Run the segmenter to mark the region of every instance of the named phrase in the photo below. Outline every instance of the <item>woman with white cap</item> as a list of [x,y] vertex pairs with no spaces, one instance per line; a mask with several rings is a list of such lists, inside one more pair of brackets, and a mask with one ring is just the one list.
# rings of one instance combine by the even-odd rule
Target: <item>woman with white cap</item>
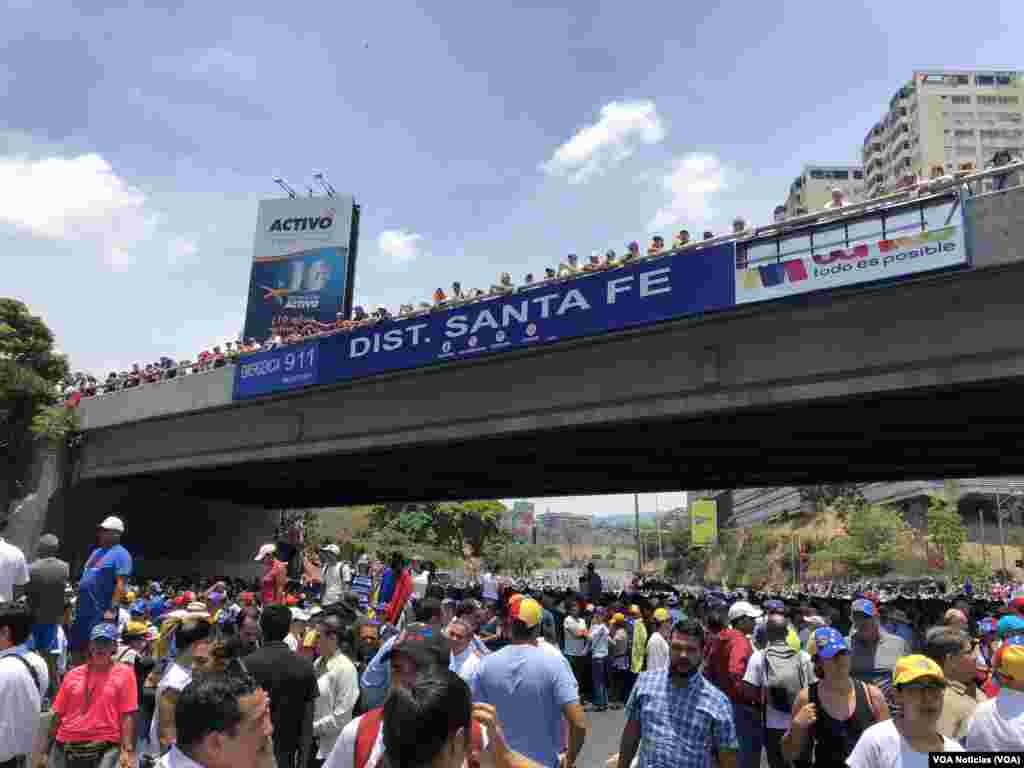
[[275,544],[269,543],[262,545],[254,560],[263,564],[264,572],[260,579],[261,589],[261,602],[265,605],[285,603],[285,589],[287,582],[287,573],[286,564],[275,557],[276,549]]

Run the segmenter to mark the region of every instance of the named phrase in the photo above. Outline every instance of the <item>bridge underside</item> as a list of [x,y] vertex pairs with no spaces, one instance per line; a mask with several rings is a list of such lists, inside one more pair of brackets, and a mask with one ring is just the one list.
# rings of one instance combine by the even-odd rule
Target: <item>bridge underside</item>
[[732,487],[786,485],[828,482],[1024,474],[1022,379],[990,380],[982,385],[921,389],[774,407],[721,412],[704,418],[621,424],[611,427],[580,427],[436,445],[424,445],[358,455],[336,455],[82,482],[75,491],[119,488],[134,497],[168,493],[253,507],[280,508],[375,502],[665,491],[699,487]]

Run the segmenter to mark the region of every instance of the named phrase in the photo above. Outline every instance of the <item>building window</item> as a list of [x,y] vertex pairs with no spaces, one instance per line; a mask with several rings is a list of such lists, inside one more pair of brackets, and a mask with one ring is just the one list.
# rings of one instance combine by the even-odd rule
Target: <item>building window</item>
[[863,171],[855,170],[853,173],[853,178],[856,180],[862,180],[864,176],[864,175]]
[[976,82],[978,86],[993,86],[995,78],[991,75],[978,75],[976,78]]
[[921,80],[922,84],[929,85],[942,85],[945,81],[945,76],[941,74],[927,74],[922,76]]
[[955,137],[959,138],[972,137],[976,134],[973,129],[958,129],[954,131]]
[[1010,75],[996,75],[996,85],[1010,85],[1012,79]]
[[954,104],[967,104],[971,103],[971,97],[968,95],[953,95],[951,98],[951,102]]
[[969,85],[969,75],[952,75],[951,78],[952,83],[956,85]]
[[812,179],[821,179],[825,178],[824,172],[820,170],[813,170],[809,173]]
[[977,100],[978,105],[994,105],[998,104],[998,97],[993,95],[978,95]]

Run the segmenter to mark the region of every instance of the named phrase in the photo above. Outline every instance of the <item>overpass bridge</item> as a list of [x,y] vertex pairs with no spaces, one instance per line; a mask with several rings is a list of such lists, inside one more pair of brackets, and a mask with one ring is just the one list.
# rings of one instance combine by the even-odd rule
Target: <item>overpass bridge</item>
[[[830,222],[763,229],[736,243],[736,301],[729,307],[612,332],[445,364],[394,371],[245,400],[233,400],[233,367],[82,402],[82,442],[66,457],[40,457],[40,474],[53,480],[22,516],[75,539],[90,535],[96,519],[117,511],[144,528],[159,520],[165,551],[155,561],[187,547],[223,542],[245,511],[251,532],[240,548],[254,548],[274,520],[274,509],[381,501],[580,494],[1012,474],[1024,474],[1024,459],[1018,449],[1024,425],[1019,393],[1024,376],[1024,338],[1019,331],[1024,280],[1024,187],[959,199],[952,193],[898,203],[878,212],[863,205]],[[799,278],[787,254],[843,231],[849,255],[838,265],[816,257],[812,279],[862,253],[850,242],[879,218],[932,232],[958,219],[962,206],[965,265],[816,292],[785,294]]]

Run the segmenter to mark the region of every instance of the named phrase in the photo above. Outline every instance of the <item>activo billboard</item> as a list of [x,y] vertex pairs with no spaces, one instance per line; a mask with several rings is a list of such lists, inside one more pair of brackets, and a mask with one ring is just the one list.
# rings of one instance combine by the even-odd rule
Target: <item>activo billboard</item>
[[333,323],[338,313],[348,316],[350,310],[352,273],[354,268],[353,199],[349,196],[310,198],[290,198],[261,201],[259,205],[244,335],[262,342],[276,333],[284,335],[308,323]]

